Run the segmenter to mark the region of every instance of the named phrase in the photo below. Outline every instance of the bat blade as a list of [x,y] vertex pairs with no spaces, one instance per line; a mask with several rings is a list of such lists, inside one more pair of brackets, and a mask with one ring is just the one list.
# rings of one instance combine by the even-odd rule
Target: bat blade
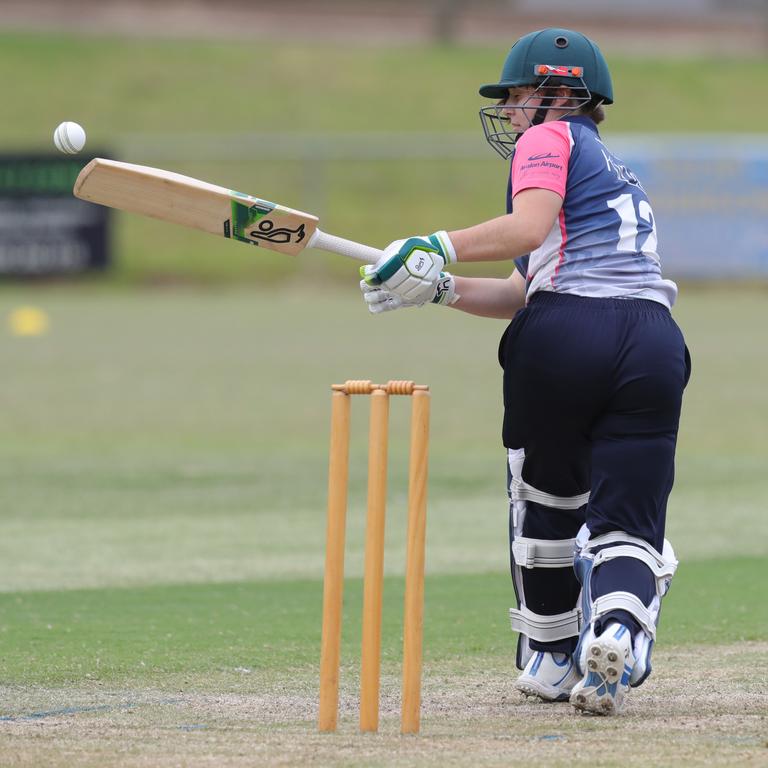
[[95,158],[84,167],[78,176],[73,189],[74,195],[80,199],[174,223],[292,255],[297,254],[306,247],[317,229],[318,217],[203,181],[161,169],[99,158]]

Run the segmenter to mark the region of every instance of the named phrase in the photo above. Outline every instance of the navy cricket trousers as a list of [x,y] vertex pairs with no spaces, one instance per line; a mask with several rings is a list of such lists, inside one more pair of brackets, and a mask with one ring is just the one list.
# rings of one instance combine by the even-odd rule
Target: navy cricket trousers
[[[577,510],[558,510],[528,501],[523,535],[543,539],[573,538],[585,521],[592,537],[619,530],[647,541],[660,552],[663,546],[667,501],[674,479],[674,458],[683,391],[690,374],[690,360],[683,336],[667,308],[651,300],[589,298],[540,291],[517,313],[500,342],[499,358],[504,371],[504,409],[503,440],[505,447],[525,450],[522,478],[537,489],[559,496],[575,496],[590,490],[589,504]],[[528,607],[547,616],[573,609],[581,587],[570,569],[527,569],[523,577]],[[633,592],[648,606],[656,589],[652,574],[643,564],[630,558],[619,558],[598,569],[593,582],[594,597],[618,590]],[[542,649],[556,650],[551,644],[540,644]]]

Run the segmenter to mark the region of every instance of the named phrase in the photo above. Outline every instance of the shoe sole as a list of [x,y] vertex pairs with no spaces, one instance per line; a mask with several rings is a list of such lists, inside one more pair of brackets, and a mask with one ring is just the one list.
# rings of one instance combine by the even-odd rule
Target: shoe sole
[[[583,686],[579,685],[570,695],[570,703],[578,710],[599,715],[615,715],[620,711],[623,703],[623,693],[620,682],[624,669],[624,653],[619,643],[612,638],[601,637],[592,641],[587,649],[585,662],[587,676]],[[614,686],[615,694],[611,694],[609,686]]]

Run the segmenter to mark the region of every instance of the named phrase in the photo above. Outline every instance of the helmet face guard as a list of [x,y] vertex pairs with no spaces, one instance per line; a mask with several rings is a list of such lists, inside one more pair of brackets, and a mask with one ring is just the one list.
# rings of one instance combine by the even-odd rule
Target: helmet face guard
[[[507,159],[512,156],[517,141],[524,131],[510,131],[511,122],[504,112],[510,109],[521,110],[528,122],[528,127],[544,122],[548,111],[553,108],[562,112],[562,116],[574,113],[592,101],[592,95],[583,78],[579,77],[579,85],[569,85],[570,94],[557,96],[552,93],[563,85],[561,78],[558,74],[549,74],[553,70],[569,69],[569,79],[573,78],[580,67],[553,67],[549,65],[536,65],[535,72],[545,68],[548,74],[538,76],[538,82],[532,79],[531,85],[536,87],[522,103],[507,107],[507,99],[500,100],[497,104],[481,108],[479,114],[485,137],[490,145],[502,158]],[[541,102],[535,106],[527,106],[533,99]],[[566,102],[556,107],[552,106],[555,100]],[[529,114],[535,110],[532,118]]]

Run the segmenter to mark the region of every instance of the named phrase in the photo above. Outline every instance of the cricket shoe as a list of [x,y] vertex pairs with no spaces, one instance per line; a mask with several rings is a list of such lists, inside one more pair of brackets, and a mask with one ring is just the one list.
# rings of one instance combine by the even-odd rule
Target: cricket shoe
[[580,658],[581,665],[584,670],[584,677],[577,682],[570,695],[570,702],[576,709],[586,713],[605,715],[615,715],[621,711],[629,686],[630,678],[635,662],[632,645],[632,635],[627,627],[617,622],[611,622],[599,637],[588,638]]
[[548,702],[566,701],[580,677],[570,654],[536,651],[528,662],[524,670],[515,683],[515,688],[527,696],[533,696]]

